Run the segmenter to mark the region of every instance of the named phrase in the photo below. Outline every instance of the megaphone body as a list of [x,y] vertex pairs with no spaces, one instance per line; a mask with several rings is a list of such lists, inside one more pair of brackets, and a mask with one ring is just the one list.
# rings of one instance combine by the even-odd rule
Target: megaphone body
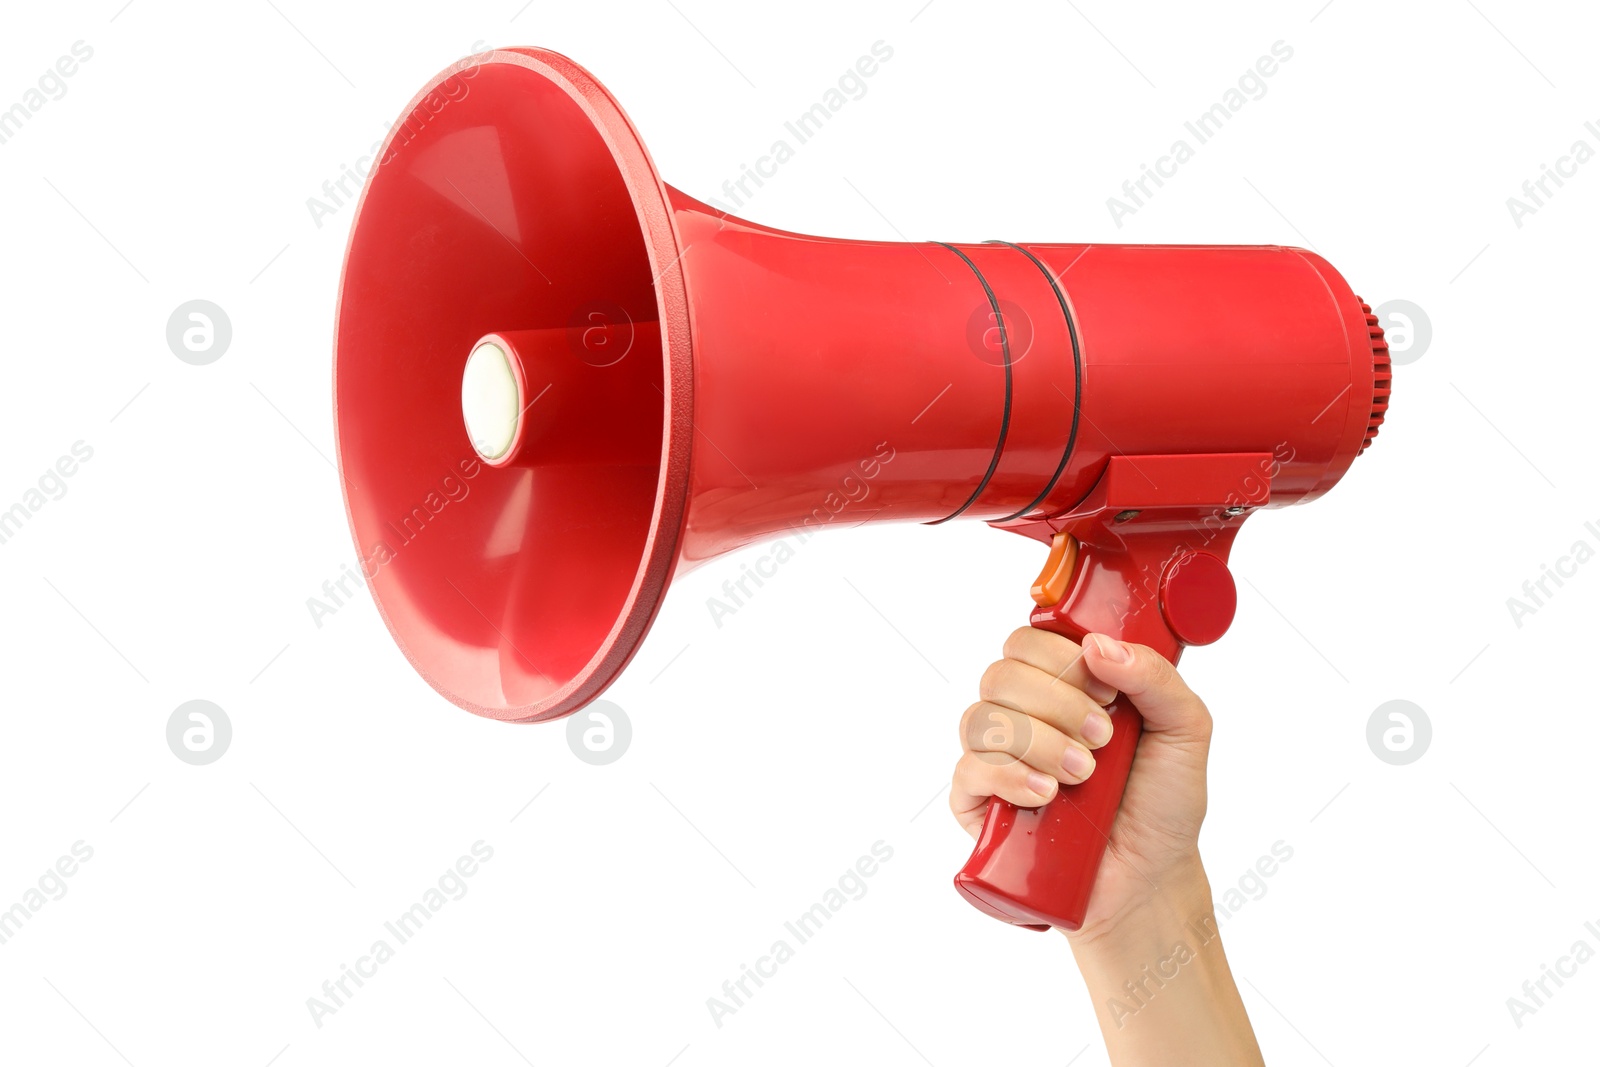
[[[1234,588],[1225,563],[1240,524],[1256,510],[1309,501],[1334,485],[1378,429],[1390,392],[1387,350],[1371,312],[1322,258],[1298,248],[848,241],[794,235],[738,219],[664,185],[620,107],[588,73],[554,52],[514,49],[473,57],[443,73],[412,102],[362,193],[342,280],[334,368],[340,466],[352,529],[377,606],[411,663],[441,694],[476,714],[527,723],[569,715],[605,689],[637,650],[673,575],[749,544],[844,524],[978,519],[1047,543],[1046,564],[1032,591],[1032,624],[1076,638],[1095,631],[1150,645],[1175,662],[1184,646],[1217,640],[1233,618]],[[1110,708],[1116,729],[1090,778],[1035,810],[995,801],[957,887],[984,912],[1023,926],[1080,925],[1139,737],[1138,712],[1120,697]]]

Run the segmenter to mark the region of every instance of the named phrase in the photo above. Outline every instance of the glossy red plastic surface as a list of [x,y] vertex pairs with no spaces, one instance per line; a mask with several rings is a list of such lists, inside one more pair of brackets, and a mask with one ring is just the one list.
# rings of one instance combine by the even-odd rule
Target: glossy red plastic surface
[[[1061,529],[1081,543],[1073,587],[1062,604],[1036,611],[1035,624],[1127,634],[1177,655],[1178,641],[1155,602],[1173,553],[1203,550],[1224,561],[1238,524],[1252,509],[1310,500],[1339,480],[1381,416],[1389,375],[1368,310],[1321,257],[1293,248],[849,241],[794,235],[732,217],[664,185],[622,109],[588,73],[554,52],[516,48],[472,57],[437,76],[401,117],[364,189],[350,240],[339,299],[334,377],[340,470],[354,537],[378,608],[409,661],[444,696],[476,714],[525,723],[568,715],[601,692],[636,652],[674,572],[748,544],[831,525],[980,519],[1048,543]],[[516,450],[495,467],[477,459],[462,422],[459,378],[472,347],[492,333],[514,350],[527,398]],[[1098,853],[1063,836],[1023,856],[1016,836],[993,833],[988,871],[1063,869],[1090,885]],[[1016,921],[1031,913],[1067,925],[1055,881],[996,878],[985,906]],[[1109,826],[1121,787],[1108,752],[1092,783],[1106,782],[1091,823]]]
[[1159,600],[1163,619],[1180,642],[1187,645],[1206,645],[1221,638],[1231,624],[1237,606],[1237,589],[1224,561],[1209,552],[1189,550],[1168,561],[1160,581]]
[[[1034,609],[1031,624],[1080,641],[1091,631],[1146,645],[1176,663],[1184,646],[1217,640],[1231,622],[1237,598],[1225,561],[1246,509],[1271,497],[1266,488],[1275,459],[1270,453],[1113,457],[1089,497],[1054,523],[1080,541],[1078,568],[1062,601]],[[1110,705],[1114,738],[1095,753],[1096,769],[1086,782],[1060,788],[1054,800],[1037,809],[1019,809],[997,798],[992,800],[980,839],[954,884],[974,905],[993,916],[1025,927],[1077,929],[1084,921],[1099,864],[1109,839],[1143,726],[1134,705],[1120,697]]]

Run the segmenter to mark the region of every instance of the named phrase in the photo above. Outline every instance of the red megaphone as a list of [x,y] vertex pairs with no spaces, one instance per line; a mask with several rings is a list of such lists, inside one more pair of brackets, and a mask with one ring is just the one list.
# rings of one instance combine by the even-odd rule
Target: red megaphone
[[[1168,657],[1221,636],[1234,612],[1234,589],[1224,561],[1240,524],[1255,508],[1304,502],[1331,488],[1378,429],[1390,389],[1386,345],[1370,311],[1322,258],[1295,248],[845,241],[799,236],[733,218],[664,185],[623,110],[588,72],[551,51],[513,48],[472,57],[443,72],[411,104],[367,180],[350,239],[339,298],[334,384],[340,469],[354,538],[376,603],[400,648],[432,686],[463,709],[509,722],[545,721],[569,714],[603,691],[636,652],[673,575],[738,547],[834,522],[983,520],[1051,544],[1031,621],[1076,639],[1094,630],[1149,644]],[[1139,735],[1138,713],[1121,699],[1111,707],[1117,728],[1092,777],[1038,810],[993,802],[978,846],[956,884],[982,910],[1016,924],[1079,926]]]

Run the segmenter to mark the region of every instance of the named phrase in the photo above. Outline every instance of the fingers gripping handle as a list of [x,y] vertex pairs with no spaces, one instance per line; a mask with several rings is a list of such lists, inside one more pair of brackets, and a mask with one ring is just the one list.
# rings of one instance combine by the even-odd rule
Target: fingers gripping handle
[[[1041,930],[1053,927],[1076,931],[1083,924],[1099,868],[1111,836],[1144,723],[1134,705],[1120,693],[1108,707],[1113,726],[1112,740],[1095,752],[1096,768],[1084,783],[1060,786],[1055,797],[1039,808],[1023,809],[992,797],[975,850],[955,879],[956,888],[979,910],[1008,923]],[[1209,553],[1174,549],[1170,544],[1152,544],[1111,552],[1084,547],[1082,560],[1066,559],[1065,567],[1074,571],[1072,592],[1063,599],[1060,585],[1044,597],[1036,585],[1034,598],[1043,605],[1032,616],[1033,625],[1081,642],[1090,631],[1151,646],[1175,664],[1184,644],[1205,644],[1218,638],[1231,621],[1236,594],[1224,561]],[[1155,576],[1153,597],[1142,596],[1142,576]]]
[[1040,808],[1020,808],[996,797],[991,798],[977,847],[954,881],[958,889],[980,910],[1003,921],[1042,930],[1053,926],[1076,931],[1082,924],[1096,876],[1114,823],[1143,725],[1131,702],[1120,696],[1108,708],[1115,729],[1110,743],[1095,751],[1096,767],[1090,778],[1077,785],[1061,785],[1054,798]]

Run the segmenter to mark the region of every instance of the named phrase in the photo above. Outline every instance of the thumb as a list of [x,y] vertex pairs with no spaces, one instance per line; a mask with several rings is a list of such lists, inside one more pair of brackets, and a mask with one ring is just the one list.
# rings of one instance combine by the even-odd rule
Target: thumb
[[1082,647],[1085,665],[1096,677],[1119,690],[1138,708],[1149,731],[1208,739],[1211,732],[1211,716],[1204,703],[1189,687],[1172,664],[1150,647],[1121,641],[1103,634],[1090,634],[1085,637]]

